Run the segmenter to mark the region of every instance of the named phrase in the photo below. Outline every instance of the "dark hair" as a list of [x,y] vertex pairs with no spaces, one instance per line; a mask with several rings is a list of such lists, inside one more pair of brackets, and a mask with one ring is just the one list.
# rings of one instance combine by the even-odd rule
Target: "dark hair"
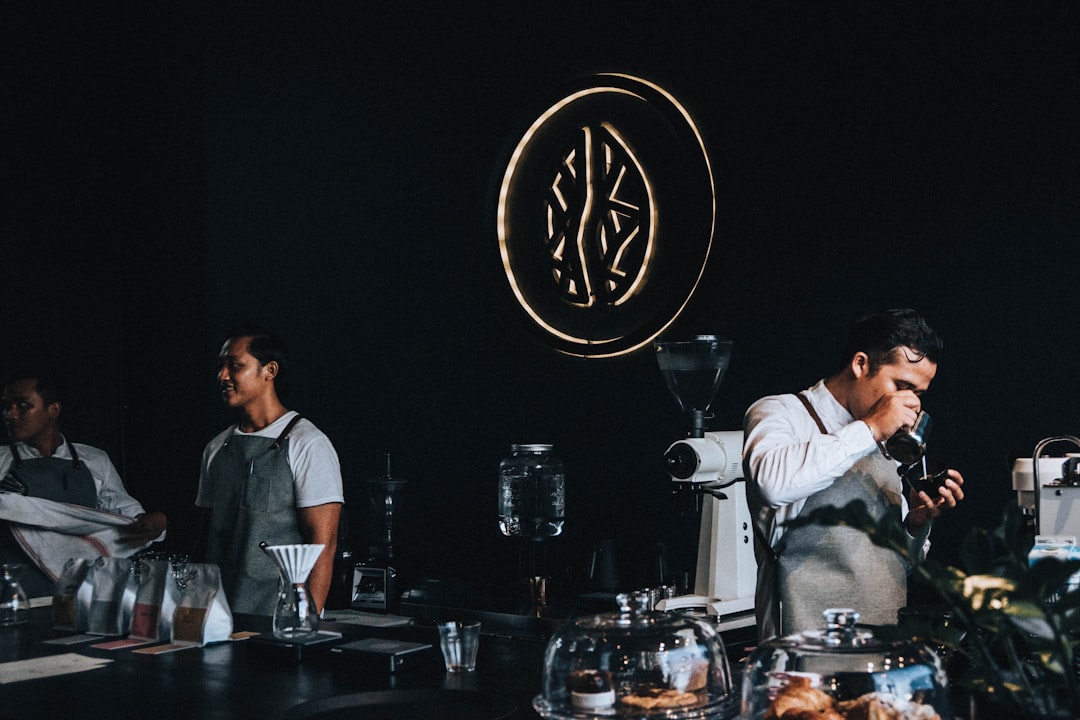
[[281,388],[284,372],[288,364],[288,349],[283,340],[257,324],[240,324],[230,329],[227,336],[228,340],[244,337],[249,338],[248,352],[263,366],[271,362],[276,362],[278,366],[278,372],[275,378],[275,386]]
[[9,374],[4,378],[3,385],[5,389],[14,383],[25,380],[36,380],[36,390],[46,405],[54,403],[62,403],[68,398],[68,390],[66,381],[60,373],[52,368],[42,365],[34,365],[21,368]]
[[920,356],[936,364],[940,361],[943,349],[943,342],[936,332],[930,328],[923,317],[913,309],[889,309],[862,318],[851,328],[841,364],[846,365],[857,352],[864,352],[868,356],[870,374],[876,373],[880,367],[894,361],[898,348],[904,347],[911,348]]

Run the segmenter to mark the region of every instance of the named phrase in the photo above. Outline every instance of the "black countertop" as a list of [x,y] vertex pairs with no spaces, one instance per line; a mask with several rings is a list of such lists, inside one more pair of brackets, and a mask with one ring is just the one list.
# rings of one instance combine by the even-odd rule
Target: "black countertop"
[[[379,628],[324,621],[320,629],[341,632],[343,642],[372,636],[432,644],[433,648],[419,664],[393,673],[352,656],[330,651],[334,643],[298,650],[244,639],[157,655],[94,648],[92,642],[69,645],[45,644],[48,639],[72,634],[52,629],[50,608],[38,608],[25,625],[0,628],[0,663],[66,653],[112,660],[102,668],[50,678],[6,682],[0,667],[0,720],[29,720],[34,718],[91,720],[196,718],[316,718],[359,717],[372,718],[407,717],[421,707],[430,718],[482,717],[537,718],[530,704],[540,685],[546,639],[540,634],[506,632],[495,623],[482,631],[476,672],[448,675],[442,665],[433,619],[419,618],[406,627]],[[234,617],[234,631],[269,631],[270,618],[242,615]]]

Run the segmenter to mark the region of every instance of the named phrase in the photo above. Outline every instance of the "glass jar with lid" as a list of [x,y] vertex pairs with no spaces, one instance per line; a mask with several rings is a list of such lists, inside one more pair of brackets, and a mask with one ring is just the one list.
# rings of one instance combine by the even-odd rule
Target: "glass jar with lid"
[[500,462],[498,515],[500,530],[504,536],[541,540],[560,535],[563,529],[565,513],[565,472],[563,462],[554,454],[552,444],[513,444],[511,454]]
[[547,644],[541,691],[534,699],[533,707],[542,717],[557,720],[588,720],[600,717],[635,718],[666,718],[670,720],[722,719],[735,717],[739,708],[721,638],[711,624],[685,614],[649,611],[649,593],[618,594],[618,611],[581,617],[564,623]]
[[878,640],[870,628],[857,625],[859,614],[852,609],[837,608],[824,611],[824,628],[770,640],[759,645],[747,660],[742,679],[741,720],[773,720],[809,716],[798,713],[809,712],[821,720],[843,720],[873,718],[888,720],[953,720],[948,681],[939,656],[926,644],[912,641],[888,642]]

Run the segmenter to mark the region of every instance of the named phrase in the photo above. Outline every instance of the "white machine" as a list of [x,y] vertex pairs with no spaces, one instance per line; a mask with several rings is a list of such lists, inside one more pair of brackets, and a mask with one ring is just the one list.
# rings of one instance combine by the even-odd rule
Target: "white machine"
[[1037,534],[1044,536],[1071,536],[1080,535],[1080,453],[1069,454],[1063,457],[1043,457],[1042,452],[1048,445],[1058,442],[1069,442],[1080,450],[1080,438],[1064,435],[1044,439],[1037,444],[1032,458],[1020,458],[1015,461],[1012,473],[1013,488],[1017,493],[1017,502],[1024,513],[1033,517]]
[[691,438],[674,443],[664,454],[673,482],[694,485],[691,491],[703,493],[696,566],[694,594],[668,601],[666,608],[701,605],[718,616],[718,627],[742,627],[754,624],[754,599],[756,584],[756,562],[754,554],[752,520],[746,500],[746,488],[741,458],[743,431],[706,432],[704,438]]
[[665,453],[665,460],[671,480],[683,491],[698,494],[701,500],[701,511],[694,594],[666,599],[657,604],[657,609],[702,608],[718,616],[717,627],[721,630],[753,625],[756,578],[752,522],[746,500],[746,489],[741,456],[744,437],[742,431],[708,432],[704,431],[704,416],[719,386],[730,359],[732,341],[709,335],[700,335],[689,341],[656,343],[658,363],[670,390],[681,408],[691,414],[693,421],[690,437],[674,442]]

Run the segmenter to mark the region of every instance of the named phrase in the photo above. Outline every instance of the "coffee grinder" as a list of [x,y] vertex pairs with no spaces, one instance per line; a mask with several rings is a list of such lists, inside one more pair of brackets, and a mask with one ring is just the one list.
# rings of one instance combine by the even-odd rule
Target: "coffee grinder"
[[366,484],[369,498],[369,527],[373,537],[373,544],[369,546],[367,555],[354,566],[351,607],[361,610],[390,611],[396,606],[398,573],[394,545],[395,517],[399,513],[407,483],[404,479],[394,478],[391,473],[390,454],[386,453],[385,475],[369,479]]
[[669,389],[680,408],[691,416],[691,428],[687,438],[673,443],[665,453],[664,459],[677,493],[692,495],[700,512],[700,521],[694,594],[660,601],[658,609],[701,607],[718,616],[718,627],[744,627],[754,624],[754,598],[756,583],[756,561],[754,556],[752,522],[746,499],[746,489],[741,456],[743,441],[743,431],[709,432],[705,431],[705,419],[730,361],[733,341],[712,335],[698,335],[688,341],[657,341],[654,346],[659,367]]

